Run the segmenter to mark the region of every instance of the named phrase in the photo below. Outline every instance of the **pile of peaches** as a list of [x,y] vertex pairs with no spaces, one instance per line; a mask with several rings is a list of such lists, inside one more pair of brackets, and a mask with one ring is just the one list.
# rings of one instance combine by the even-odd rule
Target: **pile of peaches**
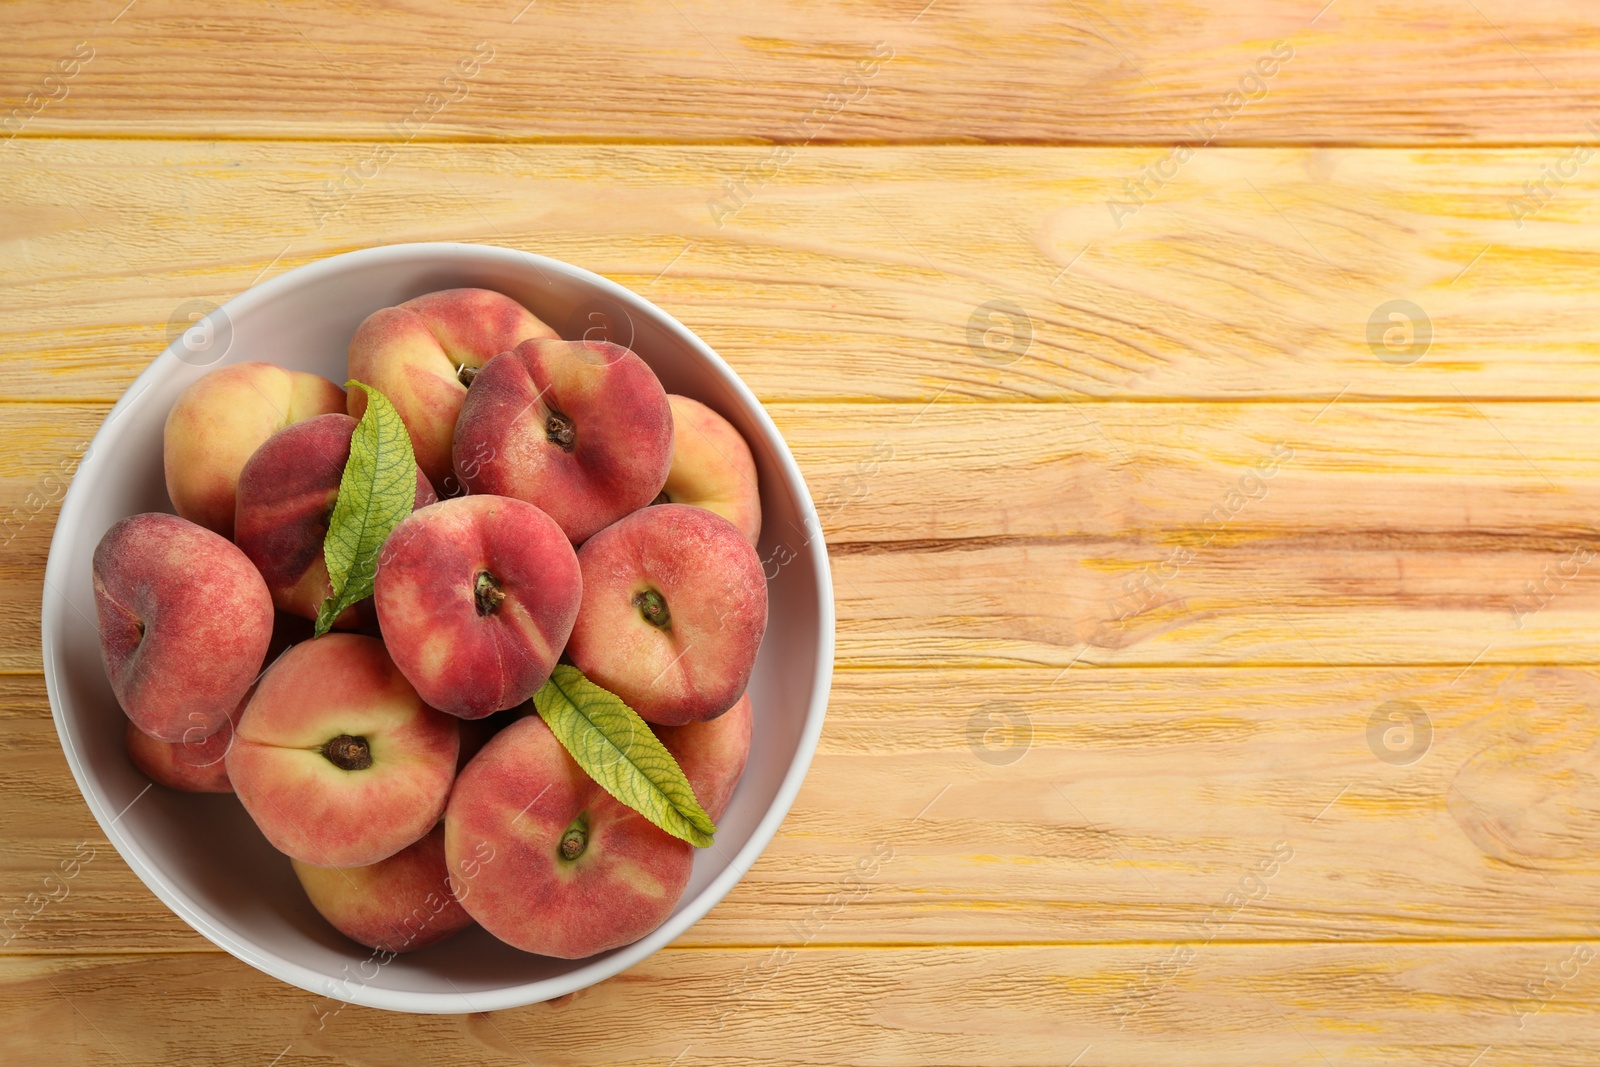
[[[696,840],[629,804],[553,732],[534,696],[566,677],[625,704],[711,821],[722,815],[748,757],[753,722],[746,688],[767,622],[767,585],[754,547],[762,523],[754,460],[739,431],[703,403],[670,394],[635,351],[606,341],[566,341],[514,300],[489,290],[454,288],[372,313],[350,340],[348,385],[254,361],[212,370],[179,396],[164,425],[164,472],[174,512],[125,517],[103,536],[92,563],[104,668],[128,721],[125,744],[134,763],[163,787],[235,795],[271,845],[288,856],[314,908],[348,938],[385,953],[420,949],[475,923],[526,952],[576,959],[635,941],[668,918],[689,880]],[[370,559],[370,595],[344,606],[334,597],[329,530],[369,503],[339,496],[373,465],[365,445],[369,406],[398,416],[404,460],[383,491],[414,488]]]

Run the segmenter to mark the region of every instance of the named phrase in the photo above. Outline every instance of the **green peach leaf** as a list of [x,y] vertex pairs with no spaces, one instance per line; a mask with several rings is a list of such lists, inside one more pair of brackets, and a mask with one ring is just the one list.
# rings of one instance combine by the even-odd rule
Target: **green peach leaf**
[[345,388],[361,388],[368,397],[367,409],[353,431],[349,458],[342,475],[324,544],[324,559],[333,592],[319,608],[313,636],[323,636],[343,611],[372,594],[379,552],[392,529],[413,511],[417,484],[415,458],[407,429],[391,402],[380,392],[352,379]]
[[532,697],[537,712],[580,767],[615,799],[635,810],[664,831],[697,847],[709,847],[716,829],[675,759],[645,722],[620,698],[585,677],[575,666],[558,663],[548,681]]

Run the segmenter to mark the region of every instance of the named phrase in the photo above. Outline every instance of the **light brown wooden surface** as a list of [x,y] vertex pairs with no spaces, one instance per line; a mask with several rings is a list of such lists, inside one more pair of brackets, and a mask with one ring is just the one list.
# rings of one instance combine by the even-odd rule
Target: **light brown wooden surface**
[[[1585,937],[1593,928],[1592,898],[1600,887],[1600,802],[1597,798],[1600,672],[1567,668],[1479,668],[1412,669],[1149,669],[840,671],[826,736],[796,808],[760,862],[730,896],[679,942],[692,947],[793,944],[810,929],[808,946],[1164,942],[1190,938],[1236,884],[1283,843],[1294,852],[1258,901],[1226,923],[1226,939],[1255,942],[1493,940]],[[69,780],[37,678],[0,681],[0,744],[14,777],[0,808],[11,831],[12,862],[0,876],[0,895],[21,898],[96,828]],[[103,845],[61,902],[33,919],[9,951],[52,954],[199,948],[196,938]],[[1431,738],[1415,737],[1417,762],[1401,765],[1376,759],[1368,733],[1373,715],[1392,702],[1408,702],[1426,716]],[[812,930],[819,902],[840,889],[859,856],[889,849],[867,893]],[[862,800],[861,781],[873,781],[870,803]]]
[[[1213,1064],[1468,1063],[1600,1063],[1600,1026],[1584,999],[1596,966],[1593,942],[1509,942],[1493,944],[1247,946],[1214,942],[1173,960],[1171,944],[929,949],[915,954],[858,948],[811,950],[776,959],[770,949],[667,949],[620,977],[561,1001],[500,1013],[409,1019],[320,999],[208,954],[0,959],[0,988],[21,1026],[0,1032],[0,1054],[19,1062],[207,1063],[227,1067],[296,1062],[377,1065],[403,1062],[498,1064],[604,1063],[881,1064],[1068,1065],[1208,1067]],[[157,1012],[173,1024],[151,1026]]]
[[[573,2],[361,7],[283,1],[236,13],[159,0],[63,8],[26,1],[0,8],[0,123],[81,40],[95,54],[0,152],[0,915],[22,904],[82,841],[97,851],[70,888],[0,950],[0,1063],[270,1063],[1275,1064],[1595,1063],[1600,854],[1600,459],[1596,459],[1600,213],[1588,159],[1546,197],[1527,189],[1599,136],[1593,12],[1574,2],[1169,3],[624,5],[603,15]],[[67,770],[37,671],[42,566],[71,462],[128,383],[163,346],[172,312],[349,248],[406,240],[470,240],[527,248],[586,266],[644,293],[710,341],[765,402],[807,475],[830,547],[840,628],[834,695],[813,770],[778,836],[738,888],[674,945],[625,974],[557,1004],[449,1019],[350,1009],[274,982],[213,948],[161,905],[103,841]],[[1296,52],[1217,136],[1131,210],[1129,191],[1277,40]],[[1433,337],[1414,363],[1369,335],[1369,319],[1394,299],[1423,308]],[[495,47],[459,99],[395,132],[480,39]],[[799,126],[879,40],[895,51],[832,118]],[[857,858],[877,846],[893,851],[861,898],[818,918]],[[327,190],[387,141],[400,147],[342,201]],[[974,315],[991,300],[1018,308],[1013,325]],[[774,171],[771,141],[801,143]]]
[[[1572,449],[1591,427],[1589,403],[1378,403],[1343,400],[1330,404],[1100,404],[1087,416],[1070,406],[775,404],[772,412],[808,474],[833,552],[841,666],[1275,664],[1598,663],[1600,651],[1587,637],[1600,626],[1600,592],[1593,562],[1565,561],[1575,549],[1600,550],[1594,522],[1600,459]],[[0,668],[39,669],[36,621],[54,502],[30,519],[28,500],[45,501],[106,410],[101,405],[8,405],[13,427],[33,445],[4,476],[15,534],[0,561],[0,587],[9,591],[0,618]],[[882,443],[888,456],[871,475],[858,469]],[[1417,501],[1397,510],[1396,496]]]
[[[461,239],[515,245],[585,265],[634,288],[693,326],[765,400],[980,400],[1486,398],[1567,399],[1600,395],[1592,323],[1600,308],[1592,287],[1600,209],[1585,172],[1519,224],[1510,202],[1568,151],[1556,145],[1509,150],[1209,149],[1195,155],[1133,215],[1106,207],[1167,149],[805,148],[719,227],[709,207],[726,181],[762,164],[770,150],[726,147],[411,145],[341,202],[327,200],[324,185],[371,154],[363,143],[187,143],[16,139],[0,149],[0,223],[14,238],[0,272],[7,299],[0,397],[113,400],[166,340],[167,320],[185,300],[221,300],[260,279],[324,255],[382,241]],[[1433,327],[1426,358],[1405,366],[1374,358],[1368,324],[1382,304],[1399,298],[1419,305]],[[981,304],[1010,300],[1032,338],[1022,359],[973,344],[969,329]]]
[[[441,5],[282,0],[227,11],[190,0],[86,0],[66,14],[47,0],[10,3],[0,53],[0,96],[20,101],[30,92],[57,97],[34,114],[27,132],[169,137],[353,137],[399,141],[474,138],[582,141],[995,143],[1169,142],[1187,139],[1265,55],[1290,55],[1213,134],[1219,143],[1527,142],[1577,136],[1600,111],[1600,87],[1592,60],[1598,31],[1587,5],[1556,0],[1066,0],[880,0],[870,3],[683,0],[609,5],[603,15],[578,0],[474,0]],[[81,43],[93,56],[70,81],[45,87],[42,79]],[[875,55],[891,57],[865,71],[856,64]]]

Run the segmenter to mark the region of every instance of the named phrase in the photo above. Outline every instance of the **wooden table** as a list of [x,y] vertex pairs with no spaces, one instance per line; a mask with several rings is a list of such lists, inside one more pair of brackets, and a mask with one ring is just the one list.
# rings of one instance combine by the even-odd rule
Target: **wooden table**
[[[89,854],[66,897],[31,918],[0,953],[0,1062],[172,1064],[365,1063],[1059,1065],[1600,1063],[1600,559],[1600,194],[1600,26],[1578,0],[1079,0],[581,4],[566,0],[381,5],[279,0],[238,12],[185,0],[13,0],[0,20],[0,517],[0,914],[22,908],[64,859]],[[840,650],[827,726],[807,785],[767,853],[731,895],[677,943],[622,976],[554,1003],[480,1016],[412,1017],[334,1006],[223,955],[166,910],[107,846],[68,774],[46,706],[37,631],[43,561],[67,474],[106,411],[191,307],[333,252],[411,239],[480,241],[540,251],[605,273],[669,309],[728,358],[779,422],[819,500],[836,579]]]

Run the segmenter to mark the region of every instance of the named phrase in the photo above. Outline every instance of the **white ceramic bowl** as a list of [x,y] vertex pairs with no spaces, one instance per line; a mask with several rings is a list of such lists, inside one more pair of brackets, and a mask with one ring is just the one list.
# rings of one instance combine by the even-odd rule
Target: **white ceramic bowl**
[[[770,840],[797,794],[820,734],[832,671],[834,617],[827,557],[816,518],[803,478],[779,433],[752,393],[708,345],[655,305],[598,275],[548,258],[494,246],[424,242],[356,251],[302,266],[238,295],[183,334],[139,376],[99,429],[69,488],[50,547],[42,615],[43,660],[52,710],[69,765],[100,827],[128,864],[171,909],[216,945],[272,976],[328,998],[392,1010],[443,1013],[496,1010],[543,1001],[598,982],[640,961],[687,930],[732,888]],[[91,582],[91,556],[104,531],[118,519],[138,512],[170,510],[162,476],[162,422],[180,391],[215,366],[256,359],[345,381],[347,342],[368,313],[430,291],[463,286],[490,288],[512,296],[569,338],[586,334],[630,345],[653,367],[668,391],[697,398],[729,418],[749,442],[759,469],[764,525],[760,555],[769,561],[770,621],[750,686],[755,719],[753,752],[711,849],[700,849],[685,896],[663,927],[631,945],[584,960],[567,961],[521,953],[474,927],[438,946],[381,963],[323,922],[306,899],[286,859],[270,847],[232,795],[192,795],[155,787],[125,757],[122,716],[101,666]]]

